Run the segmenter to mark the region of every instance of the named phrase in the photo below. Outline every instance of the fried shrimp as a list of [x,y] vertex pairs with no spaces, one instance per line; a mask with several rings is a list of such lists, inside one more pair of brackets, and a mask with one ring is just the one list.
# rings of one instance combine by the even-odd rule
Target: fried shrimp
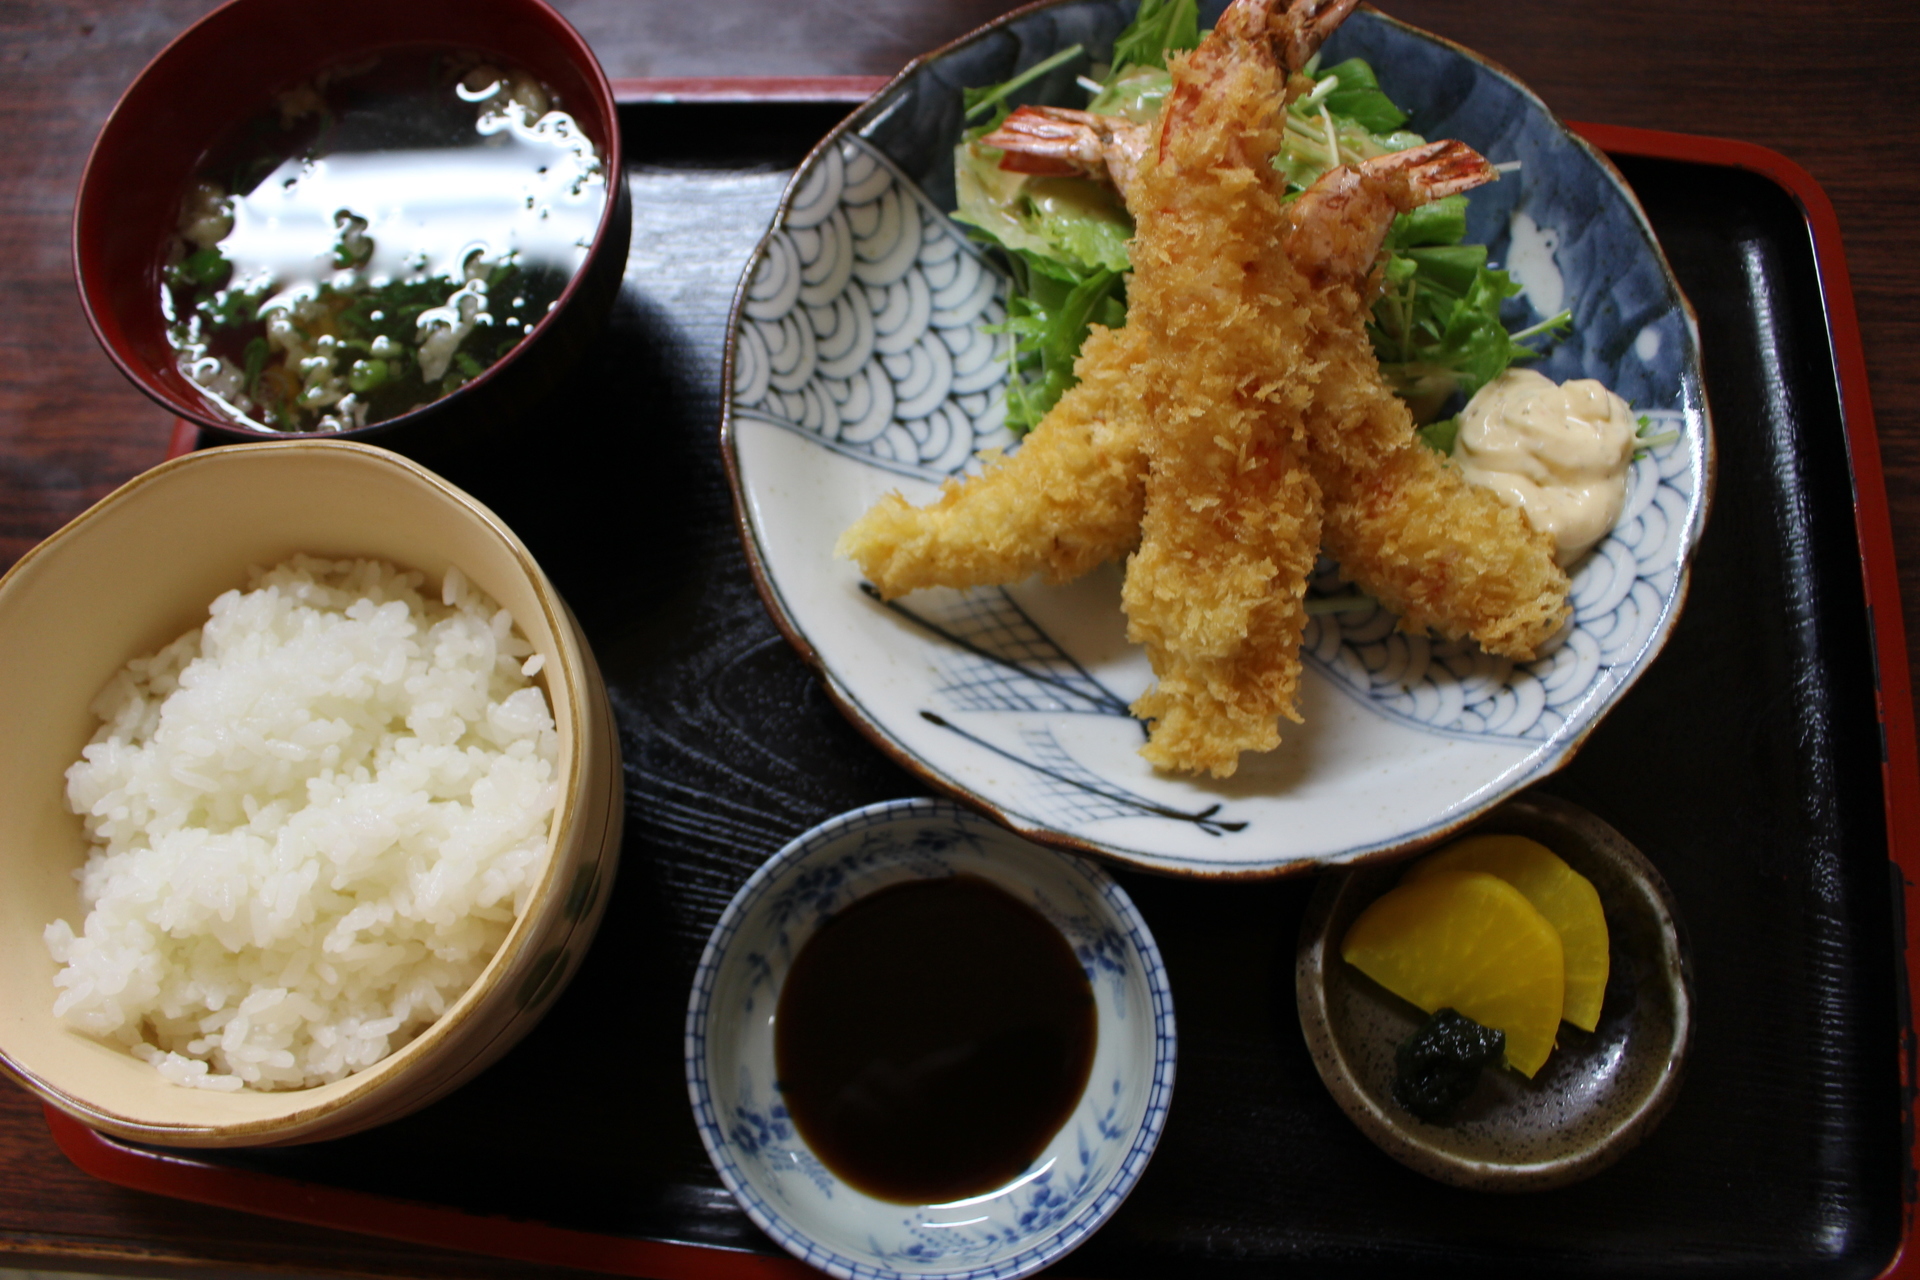
[[1400,616],[1402,628],[1475,639],[1488,652],[1526,660],[1565,622],[1569,581],[1555,560],[1552,541],[1489,490],[1470,484],[1457,469],[1417,439],[1408,407],[1386,387],[1364,326],[1373,296],[1366,279],[1395,215],[1493,178],[1485,159],[1460,142],[1439,142],[1330,171],[1291,206],[1285,251],[1317,282],[1306,299],[1314,315],[1310,360],[1323,368],[1306,418],[1309,436],[1307,459],[1324,503],[1323,547],[1348,577]]
[[1126,200],[1134,173],[1152,137],[1152,128],[1122,118],[1042,105],[1024,105],[1011,112],[998,129],[980,138],[983,145],[1004,151],[1001,169],[1037,176],[1074,176],[1090,178],[1114,188]]
[[1243,751],[1273,748],[1281,716],[1295,720],[1305,585],[1320,546],[1320,497],[1301,456],[1316,370],[1301,359],[1309,339],[1305,276],[1271,242],[1283,219],[1284,182],[1271,163],[1281,144],[1282,69],[1275,53],[1266,0],[1237,0],[1190,58],[1171,62],[1174,84],[1153,143],[1129,182],[1136,218],[1128,327],[1150,335],[1141,369],[1160,406],[1141,438],[1147,465],[1141,546],[1128,561],[1123,596],[1131,640],[1144,644],[1157,682],[1132,708],[1152,725],[1144,756],[1161,768],[1231,775]]
[[[1288,209],[1285,251],[1313,282],[1314,339],[1310,358],[1329,367],[1308,417],[1310,443],[1306,458],[1325,499],[1324,549],[1360,587],[1400,614],[1403,627],[1453,638],[1471,637],[1492,653],[1525,660],[1558,629],[1567,615],[1565,573],[1552,563],[1549,545],[1525,520],[1416,441],[1406,406],[1384,386],[1364,326],[1371,299],[1370,274],[1395,214],[1494,179],[1494,172],[1476,152],[1457,141],[1442,141],[1332,170]],[[1022,108],[1031,118],[995,145],[1039,147],[1048,172],[1074,172],[1130,190],[1148,132],[1141,126],[1050,108]],[[1103,471],[1112,481],[1132,474],[1144,485],[1144,469],[1115,461]],[[1130,437],[1109,434],[1107,448],[1125,447]],[[1098,548],[1084,547],[1089,561],[1098,560]]]
[[1312,86],[1298,71],[1356,0],[1234,0],[1191,56],[1169,60],[1174,85],[1152,126],[1056,108],[1021,107],[984,139],[1014,172],[1087,176],[1116,186],[1135,222],[1127,326],[1115,332],[1094,326],[1075,366],[1079,381],[1014,452],[917,510],[892,493],[847,531],[838,544],[887,598],[927,585],[966,587],[1039,576],[1060,582],[1129,551],[1122,597],[1130,638],[1147,650],[1156,682],[1131,708],[1151,726],[1143,755],[1161,769],[1232,775],[1242,752],[1277,746],[1281,717],[1296,720],[1306,577],[1323,548],[1363,589],[1400,614],[1402,627],[1473,639],[1490,652],[1525,660],[1565,622],[1569,584],[1548,537],[1419,442],[1408,407],[1387,388],[1366,330],[1382,247],[1395,215],[1494,178],[1492,166],[1464,143],[1440,142],[1332,169],[1290,205],[1273,160],[1281,145],[1286,95]]
[[1142,423],[1151,411],[1137,380],[1141,334],[1131,327],[1116,331],[1094,327],[1075,365],[1080,378],[1014,454],[992,459],[981,474],[965,480],[947,479],[939,499],[925,508],[912,508],[898,492],[890,493],[840,536],[835,554],[854,559],[884,599],[929,586],[969,587],[1018,581],[1038,573],[1054,583],[1069,580],[1128,550],[1138,539],[1144,503],[1139,438]]
[[[885,599],[928,586],[966,587],[1018,581],[1034,575],[1059,583],[1126,554],[1139,542],[1145,475],[1141,432],[1154,409],[1137,376],[1143,352],[1130,325],[1112,333],[1093,325],[1074,367],[1080,384],[1069,390],[1012,454],[993,460],[979,476],[946,481],[936,502],[916,509],[897,493],[887,495],[840,537],[835,554],[854,560]],[[1021,107],[982,142],[1007,150],[1015,167],[1031,172],[1111,177],[1116,172],[1130,176],[1152,133],[1150,127],[1064,109]],[[1266,42],[1283,75],[1302,66],[1357,0],[1296,0],[1294,18],[1271,14],[1277,0],[1261,0],[1241,39]]]

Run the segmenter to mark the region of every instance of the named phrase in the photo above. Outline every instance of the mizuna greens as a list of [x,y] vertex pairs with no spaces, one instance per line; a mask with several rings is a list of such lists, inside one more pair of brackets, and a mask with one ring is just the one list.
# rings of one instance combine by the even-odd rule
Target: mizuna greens
[[[1004,250],[1013,276],[1004,331],[1011,337],[1013,371],[1007,390],[1007,424],[1017,435],[1033,428],[1075,381],[1072,365],[1091,324],[1123,326],[1131,220],[1116,195],[1086,179],[1022,176],[998,168],[1001,153],[978,142],[1010,114],[1010,97],[1028,82],[1083,55],[1075,45],[1003,84],[965,91],[967,117],[978,121],[956,151],[957,219],[969,225],[977,238]],[[1486,246],[1466,244],[1466,197],[1452,196],[1398,218],[1387,240],[1384,284],[1367,329],[1388,384],[1408,402],[1428,444],[1443,449],[1452,442],[1453,420],[1430,421],[1514,363],[1538,355],[1525,341],[1563,330],[1571,321],[1568,311],[1515,334],[1499,321],[1500,303],[1522,291],[1506,271],[1488,268]],[[1381,89],[1371,66],[1357,57],[1323,69],[1317,54],[1303,69],[1316,85],[1287,105],[1284,149],[1275,162],[1296,195],[1329,169],[1421,144],[1425,139],[1401,128],[1409,118]],[[1079,78],[1091,95],[1087,110],[1147,123],[1155,118],[1171,85],[1167,56],[1197,46],[1200,37],[1195,0],[1143,0],[1135,20],[1115,41],[1113,62],[1099,79]]]

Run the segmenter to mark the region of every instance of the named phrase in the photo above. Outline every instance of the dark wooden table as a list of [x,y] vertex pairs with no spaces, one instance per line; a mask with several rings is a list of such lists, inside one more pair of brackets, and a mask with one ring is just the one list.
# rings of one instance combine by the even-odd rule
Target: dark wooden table
[[[1445,35],[1504,63],[1563,117],[1735,138],[1775,148],[1809,169],[1836,205],[1852,274],[1905,599],[1909,661],[1920,655],[1920,213],[1920,62],[1920,7],[1907,0],[1620,0],[1604,5],[1508,0],[1397,0],[1394,15]],[[89,335],[70,282],[70,206],[89,145],[120,92],[170,36],[212,7],[204,0],[7,0],[0,4],[0,292],[0,564],[8,564],[85,507],[165,455],[171,421],[120,377]],[[80,1173],[51,1143],[36,1099],[0,1082],[0,1266],[198,1275],[269,1272],[519,1277],[543,1269],[268,1221],[123,1190]],[[556,0],[615,77],[880,75],[1013,6],[1000,0],[705,0]]]

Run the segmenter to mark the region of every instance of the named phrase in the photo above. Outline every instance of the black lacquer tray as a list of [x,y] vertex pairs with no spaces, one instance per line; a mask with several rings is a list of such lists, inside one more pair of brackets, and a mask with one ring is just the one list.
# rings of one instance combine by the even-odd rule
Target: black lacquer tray
[[[1720,459],[1717,494],[1685,613],[1665,653],[1546,790],[1587,807],[1636,843],[1671,884],[1692,948],[1698,1022],[1686,1084],[1672,1113],[1642,1147],[1593,1180],[1557,1192],[1504,1197],[1450,1189],[1400,1167],[1360,1135],[1321,1086],[1294,1017],[1292,955],[1311,882],[1206,884],[1119,873],[1163,947],[1181,1030],[1178,1085],[1165,1137],[1140,1186],[1109,1225],[1058,1269],[1078,1277],[1873,1275],[1892,1265],[1904,1242],[1911,1134],[1904,1130],[1904,881],[1890,855],[1888,788],[1911,800],[1911,732],[1903,712],[1888,774],[1876,705],[1875,628],[1861,565],[1891,554],[1861,541],[1838,369],[1850,359],[1851,303],[1823,279],[1806,208],[1773,178],[1724,162],[1721,143],[1596,129],[1640,197],[1699,316]],[[761,861],[802,830],[847,808],[924,790],[848,726],[762,609],[740,544],[716,439],[728,302],[793,166],[844,110],[832,104],[679,104],[624,107],[636,228],[627,282],[608,332],[567,390],[531,416],[514,451],[435,462],[514,526],[575,608],[606,672],[622,733],[629,803],[622,867],[605,925],[577,980],[540,1028],[484,1076],[429,1110],[365,1135],[289,1150],[164,1153],[109,1140],[56,1115],[55,1134],[82,1166],[127,1185],[356,1229],[552,1262],[667,1276],[810,1275],[761,1236],[723,1190],[695,1135],[683,1080],[680,1032],[690,980],[705,936],[735,890]],[[1877,462],[1859,478],[1880,502]]]

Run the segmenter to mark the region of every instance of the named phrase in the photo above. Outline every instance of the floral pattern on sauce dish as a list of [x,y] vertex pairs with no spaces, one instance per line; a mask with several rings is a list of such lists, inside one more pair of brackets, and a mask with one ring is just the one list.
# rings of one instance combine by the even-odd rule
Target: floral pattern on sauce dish
[[[1327,61],[1364,56],[1427,137],[1459,137],[1511,171],[1470,196],[1467,237],[1513,265],[1527,292],[1506,304],[1516,328],[1565,303],[1574,329],[1531,366],[1556,381],[1594,377],[1623,396],[1661,442],[1635,463],[1626,515],[1574,571],[1572,624],[1534,661],[1517,665],[1467,645],[1399,633],[1392,615],[1367,601],[1323,600],[1304,637],[1303,726],[1282,725],[1282,745],[1224,781],[1158,774],[1136,755],[1144,734],[1126,710],[1152,678],[1144,657],[1125,643],[1117,566],[1055,588],[1034,582],[962,593],[931,589],[882,603],[831,550],[840,532],[890,488],[924,504],[945,478],[977,468],[979,449],[1015,447],[1003,423],[1005,364],[1001,270],[945,214],[954,202],[950,152],[962,126],[957,86],[995,83],[1075,42],[1101,58],[1132,9],[1118,0],[1072,0],[1023,13],[918,65],[835,132],[804,165],[742,283],[731,336],[726,442],[752,555],[775,613],[820,670],[836,703],[908,766],[1031,836],[1163,871],[1200,875],[1261,875],[1382,856],[1437,839],[1562,764],[1658,653],[1676,621],[1711,489],[1713,450],[1693,321],[1640,210],[1616,173],[1509,76],[1453,46],[1372,12],[1357,12],[1326,46]],[[1034,99],[1079,105],[1070,65],[1033,83]],[[1351,597],[1330,573],[1313,584],[1316,596]]]
[[[944,800],[901,800],[844,814],[799,837],[754,874],[726,910],[701,959],[688,1014],[685,1048],[689,1088],[703,1141],[727,1185],[757,1224],[797,1257],[836,1276],[876,1280],[915,1277],[1006,1280],[1046,1267],[1077,1245],[1115,1210],[1137,1181],[1161,1134],[1173,1082],[1175,1039],[1170,989],[1154,940],[1123,891],[1092,863],[1032,844]],[[1035,908],[1063,933],[1094,987],[1098,1039],[1087,1087],[1072,1113],[1032,1165],[1004,1188],[948,1205],[912,1206],[877,1200],[849,1187],[811,1153],[782,1105],[774,1078],[772,1016],[787,968],[824,919],[864,895],[901,882],[961,874],[982,877]]]

